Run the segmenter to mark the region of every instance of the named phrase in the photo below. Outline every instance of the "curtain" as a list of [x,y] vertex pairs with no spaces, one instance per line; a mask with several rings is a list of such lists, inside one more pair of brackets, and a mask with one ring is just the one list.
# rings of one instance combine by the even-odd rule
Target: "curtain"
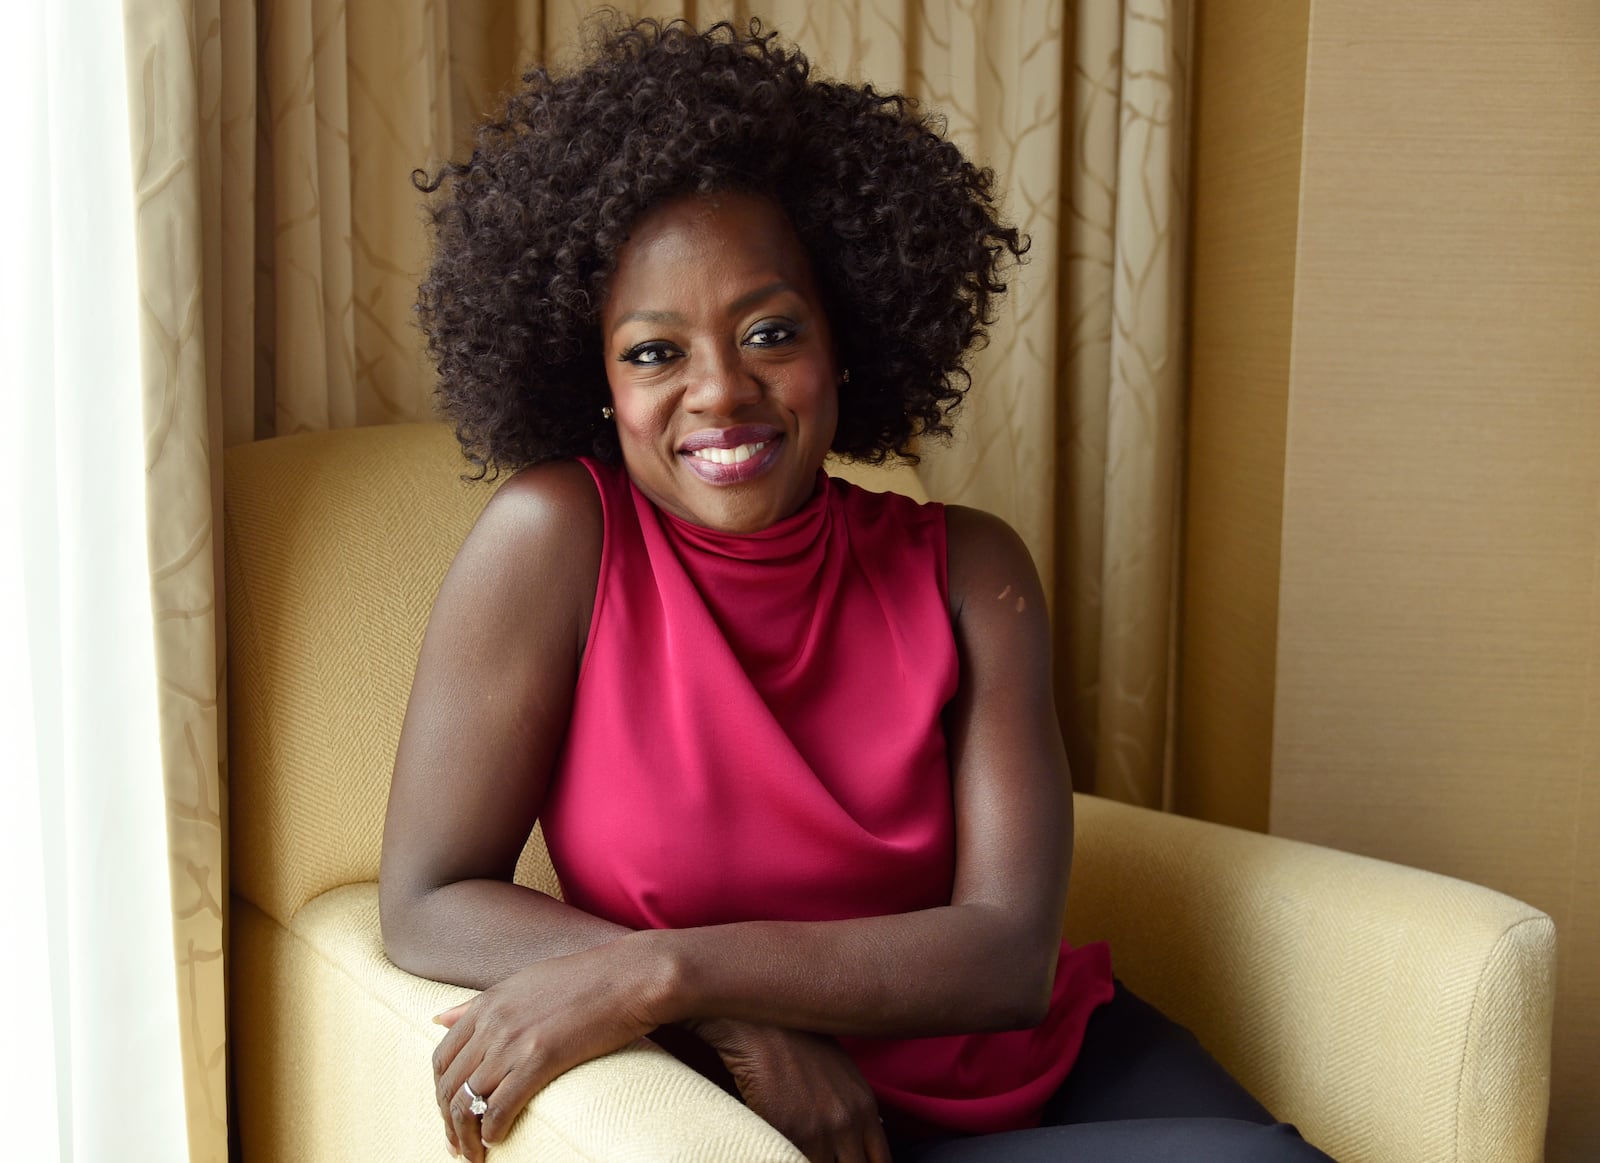
[[1028,543],[1053,603],[1059,708],[1077,788],[1148,806],[1170,806],[1172,713],[1176,630],[1176,555],[1184,383],[1183,316],[1191,11],[1189,0],[1026,0],[992,5],[943,0],[887,5],[838,0],[771,0],[748,5],[803,46],[825,71],[907,92],[947,116],[951,137],[1001,178],[1009,214],[1034,242],[988,345],[973,361],[974,385],[950,448],[929,447],[921,472],[931,497],[994,511],[1009,521]]
[[[410,311],[427,241],[410,173],[465,149],[470,126],[529,62],[562,52],[592,5],[577,0],[400,0],[380,5],[331,0],[122,0],[130,118],[143,421],[144,517],[158,681],[156,692],[184,1094],[191,1159],[227,1157],[224,944],[226,784],[218,520],[223,447],[301,431],[428,418],[432,384]],[[994,510],[1015,525],[1032,549],[1055,607],[1060,707],[1078,787],[1159,805],[1167,777],[1177,466],[1181,419],[1181,280],[1188,0],[1029,0],[991,5],[959,0],[685,0],[636,10],[700,21],[758,15],[804,47],[823,71],[909,92],[947,115],[952,137],[1001,176],[1009,214],[1034,240],[989,346],[975,358],[973,390],[951,448],[930,448],[922,470],[932,496]]]
[[220,185],[216,83],[219,75],[216,0],[195,3],[125,3],[127,90],[130,109],[132,201],[137,249],[146,541],[159,685],[157,716],[166,807],[173,949],[188,1143],[191,1160],[227,1159],[227,1117],[223,907],[227,897],[224,756],[221,728],[220,541],[212,536],[220,501],[219,341],[222,337],[218,200]]
[[0,277],[0,400],[10,421],[0,435],[0,711],[0,874],[10,893],[0,919],[0,978],[11,1007],[0,1083],[17,1115],[7,1130],[6,1154],[18,1159],[164,1160],[183,1150],[185,1102],[174,970],[167,811],[157,718],[158,682],[145,517],[146,448],[140,394],[140,344],[129,129],[118,0],[51,0],[10,9],[0,50],[0,94],[12,128],[13,168],[0,199],[10,236]]
[[1188,0],[1124,0],[1119,5],[1080,0],[1071,23],[1070,76],[1060,189],[1063,202],[1055,328],[1061,344],[1055,388],[1054,581],[1059,703],[1078,786],[1144,806],[1171,808],[1173,711],[1176,699],[1177,583],[1185,376],[1185,276],[1192,9]]
[[[352,5],[314,0],[258,4],[253,0],[124,0],[141,356],[143,496],[149,583],[159,681],[156,711],[165,799],[172,949],[181,1067],[168,1073],[181,1082],[190,1159],[225,1160],[228,1155],[224,911],[227,894],[220,541],[213,535],[220,510],[221,453],[225,444],[306,430],[427,417],[429,391],[409,313],[425,242],[408,174],[419,161],[447,154],[456,104],[477,108],[534,46],[523,40],[531,5]],[[451,33],[466,67],[450,67]]]

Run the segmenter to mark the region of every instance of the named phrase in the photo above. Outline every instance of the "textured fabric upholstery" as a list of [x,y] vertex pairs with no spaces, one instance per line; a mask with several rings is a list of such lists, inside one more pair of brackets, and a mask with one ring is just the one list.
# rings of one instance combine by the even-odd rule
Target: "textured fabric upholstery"
[[[229,701],[231,1055],[244,1162],[446,1159],[428,1060],[441,1031],[428,1018],[467,994],[404,974],[384,957],[377,924],[375,879],[390,769],[421,637],[442,575],[493,486],[462,483],[460,454],[443,426],[417,424],[308,435],[237,447],[227,453],[225,492]],[[1553,931],[1543,914],[1487,890],[1391,865],[1081,797],[1069,933],[1077,940],[1108,937],[1127,982],[1186,1023],[1272,1106],[1345,1163],[1538,1160],[1548,1093]],[[642,1044],[570,1072],[535,1099],[496,1160],[799,1161],[799,1153],[741,1105],[662,1053]],[[557,891],[537,831],[519,863],[518,881]],[[906,473],[892,487],[918,494]]]
[[431,426],[397,426],[308,435],[236,447],[226,455],[224,496],[229,668],[230,854],[232,887],[283,924],[316,895],[345,884],[376,879],[388,784],[414,667],[433,599],[460,542],[493,490],[459,480],[464,465],[445,431]]
[[1363,857],[1079,796],[1077,838],[1067,929],[1074,940],[1109,939],[1119,973],[1133,989],[1188,1026],[1266,1105],[1343,1163],[1414,1160],[1531,1161],[1541,1159],[1548,1100],[1554,957],[1554,924],[1539,910],[1480,886]]
[[[393,1162],[448,1159],[440,1116],[432,1094],[429,1056],[442,1031],[429,1017],[470,996],[470,991],[420,979],[395,968],[382,953],[376,884],[364,883],[331,890],[305,905],[287,927],[236,897],[233,918],[236,1057],[269,1067],[235,1070],[246,1160],[367,1160]],[[703,1077],[652,1046],[643,1043],[573,1070],[544,1090],[492,1156],[498,1160],[680,1161],[686,1163],[797,1163],[801,1156],[778,1133]]]

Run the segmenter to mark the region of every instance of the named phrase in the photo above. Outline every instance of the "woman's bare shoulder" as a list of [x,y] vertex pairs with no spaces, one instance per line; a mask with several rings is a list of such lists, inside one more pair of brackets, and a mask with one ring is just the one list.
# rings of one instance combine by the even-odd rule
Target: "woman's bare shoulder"
[[977,598],[982,606],[1006,606],[1013,615],[1027,613],[1031,603],[1037,614],[1044,614],[1043,595],[1035,565],[1023,540],[1006,521],[988,512],[958,505],[946,505],[947,572],[952,615],[958,622],[968,601]]
[[534,564],[576,566],[592,559],[597,566],[603,535],[603,512],[598,489],[587,468],[575,461],[555,461],[521,469],[500,485],[484,509],[463,546],[463,554],[470,550],[494,556],[508,554],[522,569]]
[[511,476],[497,489],[477,524],[501,536],[538,539],[551,536],[580,540],[593,539],[598,548],[603,523],[601,499],[590,471],[577,461],[563,460],[543,463],[520,470]]
[[584,466],[574,461],[549,462],[521,470],[498,487],[460,549],[439,598],[507,630],[520,623],[524,632],[538,632],[528,621],[565,622],[581,638],[585,635],[599,574],[603,532],[603,510],[596,484]]

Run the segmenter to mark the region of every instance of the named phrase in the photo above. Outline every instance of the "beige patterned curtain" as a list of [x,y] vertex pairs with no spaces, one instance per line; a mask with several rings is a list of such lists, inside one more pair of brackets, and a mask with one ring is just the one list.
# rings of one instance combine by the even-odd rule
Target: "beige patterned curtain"
[[1078,788],[1149,806],[1169,804],[1177,529],[1183,406],[1183,228],[1187,214],[1187,102],[1192,13],[1188,0],[1022,0],[994,4],[944,0],[888,5],[836,0],[770,0],[751,6],[803,46],[828,71],[910,93],[947,116],[953,139],[1003,178],[1010,215],[1034,240],[1029,263],[1018,273],[1004,316],[974,364],[974,386],[951,449],[931,449],[921,472],[932,497],[994,511],[1009,520],[1028,543],[1054,601],[1059,705]]
[[228,1159],[223,919],[227,895],[220,541],[213,536],[220,508],[221,452],[226,444],[300,431],[428,417],[431,388],[409,313],[425,246],[410,170],[453,149],[451,138],[543,43],[539,4],[416,0],[350,5],[334,0],[124,0],[141,296],[151,589],[156,618],[177,978],[191,1159]]
[[223,923],[227,887],[225,863],[225,784],[220,777],[219,715],[222,659],[217,604],[220,544],[211,537],[220,497],[219,381],[216,374],[218,164],[215,119],[203,120],[199,110],[216,106],[215,4],[207,14],[185,3],[129,3],[125,6],[127,67],[132,134],[145,425],[148,532],[163,768],[165,772],[174,938],[190,1158],[227,1159]]
[[[227,893],[219,540],[221,450],[228,444],[309,430],[427,418],[431,386],[410,312],[426,242],[410,172],[460,150],[466,128],[545,46],[566,45],[591,6],[581,0],[124,0],[139,239],[152,592],[157,621],[175,932],[191,1159],[227,1158],[223,914]],[[806,48],[822,70],[909,92],[947,115],[954,139],[1001,174],[1012,218],[1033,237],[1032,261],[1018,273],[1006,314],[974,368],[976,384],[953,448],[932,450],[923,472],[934,497],[989,508],[1013,522],[1031,546],[1056,605],[1061,706],[1078,785],[1146,804],[1164,800],[1172,630],[1175,493],[1181,424],[1181,277],[1188,0],[898,0],[686,0],[637,6],[641,13],[706,21],[758,15]]]
[[1188,215],[1188,103],[1193,15],[1189,0],[1079,1],[1071,29],[1067,127],[1061,179],[1063,221],[1055,319],[1060,342],[1055,415],[1054,546],[1059,703],[1080,788],[1146,806],[1171,807],[1180,464],[1183,448],[1185,231]]

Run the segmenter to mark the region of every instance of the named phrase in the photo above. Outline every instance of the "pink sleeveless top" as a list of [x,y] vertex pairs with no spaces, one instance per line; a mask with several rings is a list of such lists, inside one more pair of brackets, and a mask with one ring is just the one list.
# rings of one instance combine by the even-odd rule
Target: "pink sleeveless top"
[[[791,517],[754,535],[729,535],[697,527],[654,508],[622,470],[584,460],[600,491],[605,525],[599,581],[569,732],[541,818],[551,857],[568,903],[630,928],[688,927],[760,919],[813,921],[890,914],[949,904],[955,859],[952,796],[941,714],[957,688],[958,662],[948,606],[944,509],[823,477],[811,501]],[[954,1131],[989,1132],[1029,1126],[1072,1067],[1089,1013],[1112,994],[1109,952],[1103,944],[1073,950],[1063,942],[1049,1017],[1034,1030],[901,1040],[839,1039],[884,1104]]]

